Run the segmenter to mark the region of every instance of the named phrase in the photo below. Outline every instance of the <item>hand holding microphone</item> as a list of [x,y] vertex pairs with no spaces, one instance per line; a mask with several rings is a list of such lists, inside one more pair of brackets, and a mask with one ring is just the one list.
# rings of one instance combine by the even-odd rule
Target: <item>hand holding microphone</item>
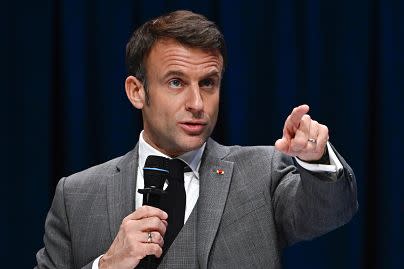
[[144,176],[145,188],[138,191],[143,194],[143,206],[124,218],[117,235],[108,251],[102,257],[99,262],[99,268],[132,269],[139,265],[143,268],[153,268],[155,265],[155,257],[159,258],[163,252],[164,237],[167,226],[167,213],[159,209],[161,196],[164,195],[163,187],[167,176],[165,158],[154,156],[149,156],[146,161],[144,171]]

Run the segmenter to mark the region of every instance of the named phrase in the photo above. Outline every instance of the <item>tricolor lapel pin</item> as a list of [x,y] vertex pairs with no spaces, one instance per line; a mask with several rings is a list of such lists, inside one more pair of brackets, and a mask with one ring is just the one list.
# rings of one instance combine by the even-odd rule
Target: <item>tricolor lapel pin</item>
[[224,170],[220,169],[218,169],[214,171],[217,173],[215,174],[222,175],[224,174]]

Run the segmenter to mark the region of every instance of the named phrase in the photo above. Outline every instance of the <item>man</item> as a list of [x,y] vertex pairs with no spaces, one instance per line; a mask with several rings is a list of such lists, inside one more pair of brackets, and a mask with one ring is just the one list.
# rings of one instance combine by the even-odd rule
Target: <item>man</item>
[[[226,61],[226,54],[223,37],[215,25],[202,16],[188,11],[177,11],[147,22],[135,31],[127,46],[127,62],[129,74],[125,82],[126,93],[133,106],[142,111],[144,129],[134,150],[123,156],[63,179],[59,183],[45,225],[44,248],[37,253],[38,268],[135,268],[147,254],[158,257],[159,268],[280,268],[281,249],[298,241],[321,235],[348,222],[357,210],[356,185],[352,170],[328,143],[328,128],[307,116],[310,107],[306,105],[295,107],[285,122],[282,138],[276,141],[275,147],[258,147],[222,146],[209,138],[216,123],[219,107],[220,85]],[[184,225],[169,248],[165,247],[166,233],[170,228],[170,215],[158,208],[142,205],[142,197],[136,190],[143,188],[143,167],[149,154],[181,159],[191,168],[185,175],[184,187],[186,194]]]

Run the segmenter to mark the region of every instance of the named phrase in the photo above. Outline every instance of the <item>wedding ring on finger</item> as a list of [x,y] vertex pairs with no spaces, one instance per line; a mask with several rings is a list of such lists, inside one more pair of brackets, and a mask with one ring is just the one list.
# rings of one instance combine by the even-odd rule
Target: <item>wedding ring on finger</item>
[[148,232],[147,237],[147,243],[152,243],[152,233],[150,232]]
[[309,137],[308,142],[314,143],[317,143],[317,140],[314,138],[310,138]]

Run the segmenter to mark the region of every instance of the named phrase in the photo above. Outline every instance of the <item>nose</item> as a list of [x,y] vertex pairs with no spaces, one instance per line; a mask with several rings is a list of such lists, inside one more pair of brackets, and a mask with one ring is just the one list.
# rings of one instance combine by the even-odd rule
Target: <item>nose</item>
[[185,106],[187,111],[189,111],[195,114],[196,113],[200,113],[203,111],[204,105],[200,90],[199,85],[193,85],[193,86],[189,88],[189,92],[186,104]]

